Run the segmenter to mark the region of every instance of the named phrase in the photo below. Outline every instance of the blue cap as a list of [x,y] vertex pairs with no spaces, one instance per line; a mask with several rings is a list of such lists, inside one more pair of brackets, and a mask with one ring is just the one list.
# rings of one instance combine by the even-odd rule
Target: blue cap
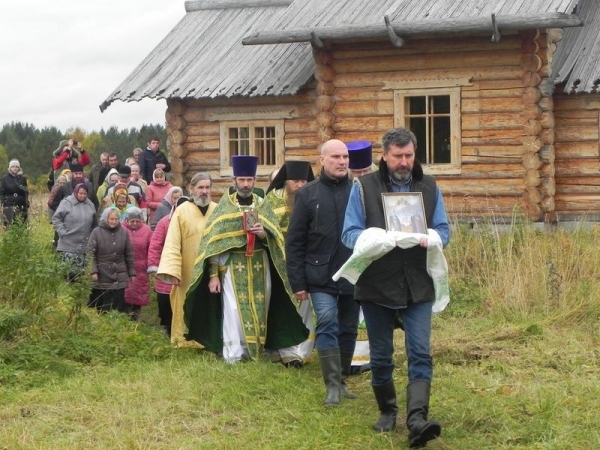
[[371,142],[367,141],[354,141],[346,143],[349,153],[349,169],[353,170],[357,170],[364,169],[372,165],[372,146]]
[[255,177],[256,175],[258,163],[258,157],[254,156],[242,155],[236,155],[232,157],[232,161],[233,177]]

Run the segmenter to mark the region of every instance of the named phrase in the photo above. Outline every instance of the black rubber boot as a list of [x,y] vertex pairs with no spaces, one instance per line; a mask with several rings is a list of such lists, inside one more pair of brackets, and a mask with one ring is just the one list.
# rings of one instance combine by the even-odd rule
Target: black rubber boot
[[341,386],[341,364],[339,348],[318,350],[318,352],[323,379],[327,390],[327,396],[324,402],[324,406],[338,406],[340,402]]
[[358,399],[359,397],[355,394],[349,392],[346,383],[347,378],[350,376],[351,370],[351,365],[353,357],[353,353],[341,353],[340,357],[341,361],[341,395],[346,398],[351,399]]
[[394,383],[393,380],[381,385],[374,385],[372,386],[379,409],[381,414],[377,422],[373,426],[373,430],[380,432],[388,432],[395,429],[398,410]]
[[441,426],[439,422],[432,420],[428,420],[428,415],[430,392],[430,382],[423,380],[411,382],[407,387],[407,418],[406,422],[409,432],[409,447],[412,448],[424,447],[428,441],[435,439],[441,435]]

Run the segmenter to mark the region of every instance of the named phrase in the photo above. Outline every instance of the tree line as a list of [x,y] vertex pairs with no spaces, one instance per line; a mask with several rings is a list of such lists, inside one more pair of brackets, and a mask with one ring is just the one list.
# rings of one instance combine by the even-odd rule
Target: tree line
[[127,157],[132,156],[133,149],[137,147],[145,148],[148,140],[152,136],[158,136],[161,141],[161,148],[166,151],[166,128],[160,124],[144,125],[140,128],[120,129],[114,125],[106,130],[87,132],[79,127],[67,129],[64,133],[54,126],[39,129],[32,124],[19,122],[5,123],[0,132],[0,170],[4,173],[8,168],[9,161],[14,158],[18,159],[25,174],[32,184],[44,184],[50,168],[53,156],[53,151],[57,149],[61,140],[73,139],[82,143],[82,147],[89,153],[93,164],[99,161],[100,154],[104,152],[114,152],[118,154],[120,161],[124,162]]

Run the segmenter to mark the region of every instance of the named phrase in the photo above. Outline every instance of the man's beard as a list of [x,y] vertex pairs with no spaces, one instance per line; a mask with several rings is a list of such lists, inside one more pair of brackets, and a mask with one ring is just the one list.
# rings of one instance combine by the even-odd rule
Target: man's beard
[[252,190],[246,191],[248,192],[244,192],[241,190],[236,188],[238,197],[243,198],[249,198],[252,194]]
[[208,206],[209,205],[211,200],[210,199],[209,197],[200,197],[192,196],[192,198],[194,202],[197,206],[204,207]]
[[411,171],[407,170],[402,172],[398,172],[396,171],[392,172],[392,177],[397,181],[403,183],[407,182],[411,177],[412,176]]
[[291,191],[287,185],[285,186],[286,198],[286,204],[289,211],[292,211],[294,206],[295,200],[296,191]]

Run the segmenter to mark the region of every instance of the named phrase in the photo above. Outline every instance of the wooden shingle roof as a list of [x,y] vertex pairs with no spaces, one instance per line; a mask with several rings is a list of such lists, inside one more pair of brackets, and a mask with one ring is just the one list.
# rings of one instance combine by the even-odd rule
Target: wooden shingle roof
[[[100,106],[102,111],[115,101],[138,101],[144,98],[180,98],[187,99],[294,95],[313,78],[314,66],[311,45],[307,41],[281,45],[242,45],[243,38],[257,34],[287,30],[343,26],[381,25],[386,14],[394,24],[440,22],[453,19],[467,20],[489,18],[493,12],[497,16],[536,16],[558,14],[571,14],[579,2],[578,14],[585,19],[584,29],[569,28],[559,46],[555,61],[557,79],[575,85],[578,79],[578,92],[591,90],[598,76],[600,27],[598,21],[599,1],[593,0],[369,0],[367,8],[364,0],[197,0],[185,2],[186,15],[163,40],[106,99]],[[596,18],[591,27],[583,15],[592,13]],[[575,48],[581,49],[575,57],[570,51]],[[590,44],[581,46],[580,42],[582,38]]]

